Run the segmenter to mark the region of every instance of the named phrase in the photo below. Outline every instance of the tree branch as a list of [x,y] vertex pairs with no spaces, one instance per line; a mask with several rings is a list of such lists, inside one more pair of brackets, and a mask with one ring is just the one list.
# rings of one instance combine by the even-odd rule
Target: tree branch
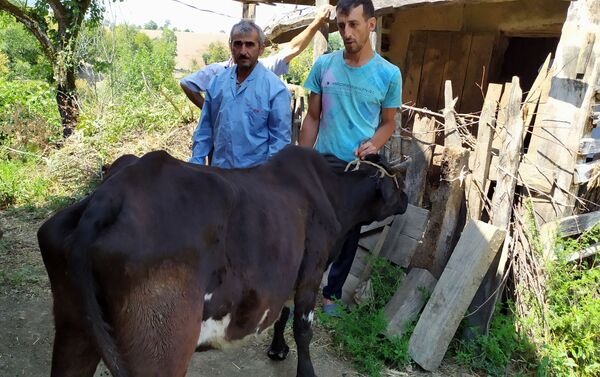
[[69,26],[69,22],[67,14],[67,10],[60,1],[56,0],[47,0],[53,12],[58,24],[58,28],[60,36],[64,38],[66,37],[66,32]]
[[40,27],[39,22],[32,17],[28,12],[7,0],[0,0],[0,10],[3,10],[9,13],[15,17],[17,21],[21,22],[35,37],[40,43],[45,54],[52,64],[55,62],[56,56],[56,51],[49,37]]

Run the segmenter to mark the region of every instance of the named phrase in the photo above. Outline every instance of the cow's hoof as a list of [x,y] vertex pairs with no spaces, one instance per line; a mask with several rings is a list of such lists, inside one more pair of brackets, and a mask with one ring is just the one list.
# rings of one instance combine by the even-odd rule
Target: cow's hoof
[[286,345],[283,350],[279,351],[274,351],[276,350],[269,349],[268,353],[268,357],[273,360],[278,361],[280,361],[285,360],[289,352],[289,347]]

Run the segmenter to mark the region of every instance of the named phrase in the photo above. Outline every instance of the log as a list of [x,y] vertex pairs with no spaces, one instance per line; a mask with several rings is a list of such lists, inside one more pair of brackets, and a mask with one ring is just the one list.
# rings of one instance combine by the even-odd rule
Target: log
[[441,167],[441,182],[439,188],[431,194],[432,207],[429,221],[423,241],[414,256],[410,266],[429,270],[435,278],[439,278],[449,257],[456,239],[455,231],[459,223],[460,209],[464,199],[464,191],[462,187],[462,181],[467,170],[469,152],[465,148],[449,146],[444,148]]
[[[321,56],[327,51],[328,42],[329,26],[325,23],[319,30],[313,38],[313,63]],[[330,0],[315,0],[315,6],[318,7],[330,4]]]
[[409,203],[416,206],[420,206],[422,201],[427,172],[431,163],[433,152],[433,145],[435,145],[435,121],[433,117],[421,117],[420,114],[416,114],[412,132],[413,138],[411,145],[410,156],[412,160],[410,165],[408,166],[405,181],[405,191],[407,195]]
[[470,302],[490,265],[504,241],[506,230],[479,221],[469,220],[450,260],[434,289],[432,295],[424,309],[411,337],[409,343],[409,353],[413,360],[426,370],[432,371],[438,368]]
[[482,112],[479,120],[477,140],[474,157],[471,179],[467,196],[468,218],[476,220],[480,219],[483,206],[483,202],[482,198],[486,196],[485,188],[489,173],[492,154],[491,151],[492,139],[495,131],[496,121],[496,113],[502,89],[502,85],[496,84],[489,84]]
[[[499,157],[497,185],[492,200],[492,224],[504,230],[508,230],[512,215],[517,173],[519,166],[522,151],[524,127],[521,106],[522,92],[519,85],[519,79],[515,76],[512,81],[510,96],[506,111],[507,121],[505,128],[502,134],[502,146]],[[488,335],[490,321],[495,308],[496,300],[501,291],[500,287],[504,276],[506,263],[508,256],[508,241],[504,246],[502,252],[497,255],[492,264],[473,300],[469,309],[473,312],[477,309],[477,313],[469,317],[469,329],[483,335]],[[476,334],[466,334],[471,336]]]
[[427,270],[415,268],[413,268],[404,279],[398,289],[385,308],[385,314],[389,321],[387,328],[387,334],[402,337],[406,330],[406,325],[411,323],[416,320],[428,297],[433,290],[437,281]]

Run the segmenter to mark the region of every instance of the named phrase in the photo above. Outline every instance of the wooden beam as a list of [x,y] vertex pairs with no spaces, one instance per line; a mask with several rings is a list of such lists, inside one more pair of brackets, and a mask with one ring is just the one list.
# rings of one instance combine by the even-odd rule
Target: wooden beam
[[[313,63],[322,55],[327,51],[328,41],[329,27],[327,23],[324,24],[326,25],[322,25],[318,32],[315,35],[313,39]],[[315,0],[315,6],[318,7],[325,5],[329,5],[331,1],[327,0]]]
[[420,312],[434,288],[437,281],[428,271],[423,269],[413,268],[402,281],[398,289],[385,308],[385,314],[389,321],[387,328],[387,333],[391,335],[402,337],[406,330],[406,325],[411,323],[416,320]]
[[242,17],[243,19],[252,20],[254,21],[256,18],[256,4],[254,3],[245,3],[247,2],[243,3]]
[[426,370],[432,371],[438,368],[455,333],[483,277],[504,241],[506,230],[479,221],[469,220],[456,247],[429,300],[414,330],[409,342],[409,353],[414,361]]
[[[521,109],[522,92],[519,83],[519,78],[515,76],[512,81],[510,96],[506,111],[507,117],[507,122],[502,133],[502,147],[500,151],[498,169],[498,178],[492,202],[492,225],[508,231],[511,220],[517,176],[522,151],[524,127]],[[504,277],[506,263],[508,258],[508,242],[506,242],[501,253],[496,256],[472,302],[470,308],[470,312],[478,311],[474,315],[469,317],[469,329],[473,329],[483,336],[488,334],[490,321],[496,304],[496,299],[501,292],[500,286]]]
[[485,189],[489,174],[492,155],[491,151],[492,139],[495,131],[496,123],[496,114],[500,97],[502,90],[502,85],[498,84],[490,84],[486,95],[482,112],[479,121],[477,138],[470,185],[468,185],[467,202],[468,218],[476,220],[480,219],[486,194]]
[[578,184],[586,183],[593,178],[595,174],[600,174],[600,160],[596,160],[589,163],[575,165],[575,183]]

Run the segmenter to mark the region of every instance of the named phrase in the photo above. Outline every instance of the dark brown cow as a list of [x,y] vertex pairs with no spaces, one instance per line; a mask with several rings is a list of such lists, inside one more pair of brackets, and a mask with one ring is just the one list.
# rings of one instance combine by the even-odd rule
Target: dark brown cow
[[284,359],[288,349],[282,334],[289,311],[284,305],[291,297],[294,301],[293,333],[298,349],[297,376],[315,376],[309,352],[313,311],[322,274],[337,252],[344,235],[353,227],[406,211],[407,199],[397,182],[374,167],[364,164],[356,171],[343,172],[341,160],[333,163],[312,150],[290,146],[266,163],[256,168],[226,170],[189,164],[173,158],[165,152],[152,152],[139,159],[131,156],[117,162],[99,188],[86,199],[57,213],[39,229],[38,240],[53,292],[56,336],[53,349],[52,376],[92,376],[101,358],[114,376],[184,376],[195,348],[216,347],[261,331],[275,323],[275,333],[269,354],[274,359]]

